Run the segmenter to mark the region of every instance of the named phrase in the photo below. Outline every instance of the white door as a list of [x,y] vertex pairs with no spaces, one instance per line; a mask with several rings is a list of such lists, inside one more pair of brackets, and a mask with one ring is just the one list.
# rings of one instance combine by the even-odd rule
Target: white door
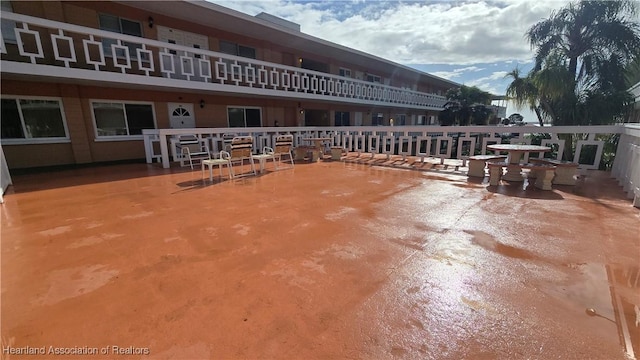
[[193,104],[179,103],[168,103],[170,126],[172,128],[195,128],[194,106]]
[[354,126],[362,126],[363,120],[363,113],[361,112],[355,112],[354,115]]

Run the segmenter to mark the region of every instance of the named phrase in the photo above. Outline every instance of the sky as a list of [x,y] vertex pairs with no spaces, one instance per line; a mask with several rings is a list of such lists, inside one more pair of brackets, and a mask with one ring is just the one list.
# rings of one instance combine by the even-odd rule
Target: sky
[[[510,81],[506,74],[517,67],[524,75],[532,68],[534,54],[525,37],[526,31],[534,24],[550,16],[552,12],[565,6],[569,2],[564,0],[526,0],[408,1],[308,1],[264,0],[252,1],[208,0],[214,3],[254,16],[262,11],[299,24],[303,33],[368,53],[468,86],[475,86],[496,95],[504,95]],[[522,114],[527,122],[538,122],[534,114],[526,108],[519,109],[512,104],[507,105],[507,116],[515,112]]]

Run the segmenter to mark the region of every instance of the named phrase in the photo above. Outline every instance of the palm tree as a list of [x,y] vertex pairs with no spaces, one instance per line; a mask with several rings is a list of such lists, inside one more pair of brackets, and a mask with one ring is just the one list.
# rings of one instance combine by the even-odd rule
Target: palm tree
[[[631,62],[640,57],[640,26],[634,18],[637,11],[637,2],[631,0],[605,1],[580,0],[552,13],[550,17],[532,26],[526,33],[527,40],[536,52],[534,69],[523,79],[517,69],[508,74],[514,79],[506,92],[522,105],[527,104],[538,114],[539,122],[546,118],[551,120],[554,125],[581,125],[609,123],[617,120],[629,102],[629,96],[625,82],[625,70]],[[565,157],[572,158],[573,137],[568,136]]]
[[[532,48],[536,49],[535,64],[530,74],[523,78],[517,69],[506,75],[514,78],[506,92],[521,105],[527,105],[537,113],[539,122],[549,118],[555,125],[574,125],[613,122],[628,102],[628,97],[623,94],[628,87],[624,82],[625,70],[633,61],[640,57],[640,26],[637,21],[629,20],[637,13],[636,2],[628,0],[612,1],[594,1],[582,0],[552,13],[549,19],[544,20],[534,25],[527,31],[526,36]],[[582,111],[580,109],[594,108],[586,103],[594,98],[609,105],[599,111]]]
[[531,77],[520,77],[520,71],[517,67],[504,77],[512,77],[512,81],[506,90],[506,94],[510,99],[514,101],[517,107],[520,108],[526,105],[536,113],[540,126],[544,126],[544,122],[543,115],[540,110],[538,90]]
[[561,56],[568,61],[568,71],[574,75],[574,81],[579,81],[583,78],[598,77],[598,65],[607,61],[612,55],[617,54],[625,63],[634,59],[638,54],[640,47],[640,28],[637,22],[631,19],[636,13],[636,2],[629,0],[607,1],[591,1],[583,0],[577,3],[571,3],[566,7],[557,12],[552,13],[550,18],[537,23],[529,29],[526,35],[532,48],[536,49],[535,66],[533,71],[540,71],[548,57],[553,53]]

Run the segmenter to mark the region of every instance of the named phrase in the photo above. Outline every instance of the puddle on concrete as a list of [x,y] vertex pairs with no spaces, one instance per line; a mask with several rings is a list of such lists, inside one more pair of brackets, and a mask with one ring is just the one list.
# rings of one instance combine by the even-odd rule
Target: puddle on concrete
[[576,271],[571,278],[569,283],[560,284],[550,288],[548,292],[557,297],[569,300],[584,316],[593,317],[593,321],[602,321],[601,329],[615,328],[624,350],[629,358],[636,359],[640,357],[640,266],[624,266],[617,264],[595,264],[581,263],[579,264],[566,264],[566,266]]
[[239,235],[245,236],[249,233],[250,227],[246,225],[242,224],[237,224],[231,227],[235,230],[237,231],[235,232]]
[[540,258],[528,250],[504,244],[498,241],[491,235],[482,231],[463,230],[467,233],[473,236],[471,242],[486,249],[500,254],[512,258],[534,260]]
[[325,215],[325,219],[332,221],[336,221],[344,218],[350,214],[351,214],[357,211],[357,209],[350,207],[342,207],[332,212]]
[[42,231],[39,232],[40,235],[47,236],[54,236],[62,234],[67,232],[71,230],[71,226],[59,226],[54,228]]
[[103,265],[95,265],[87,267],[79,267],[51,272],[48,279],[49,287],[45,294],[33,302],[40,305],[51,305],[59,302],[63,300],[78,296],[91,292],[106,284],[110,280],[118,274],[118,270],[109,270]]
[[124,234],[106,233],[101,234],[87,237],[73,243],[67,246],[67,248],[74,249],[94,245],[101,243],[105,240],[108,240],[124,236]]

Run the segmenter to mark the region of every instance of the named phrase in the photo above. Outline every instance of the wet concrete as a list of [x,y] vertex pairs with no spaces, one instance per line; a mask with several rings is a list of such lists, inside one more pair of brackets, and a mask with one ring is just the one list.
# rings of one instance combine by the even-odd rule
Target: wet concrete
[[[485,181],[469,180],[454,166],[426,166],[429,172],[338,162],[321,162],[232,181],[201,182],[199,170],[162,169],[155,165],[134,164],[16,176],[1,210],[1,305],[2,345],[15,350],[6,359],[50,359],[50,347],[107,351],[82,358],[189,359],[628,359],[631,353],[639,354],[640,214],[607,173],[591,172],[574,187],[556,187],[550,192],[512,183],[490,188]],[[15,355],[15,351],[39,351],[44,346],[45,355]],[[114,356],[115,350],[137,354]],[[56,358],[81,358],[71,355]]]

